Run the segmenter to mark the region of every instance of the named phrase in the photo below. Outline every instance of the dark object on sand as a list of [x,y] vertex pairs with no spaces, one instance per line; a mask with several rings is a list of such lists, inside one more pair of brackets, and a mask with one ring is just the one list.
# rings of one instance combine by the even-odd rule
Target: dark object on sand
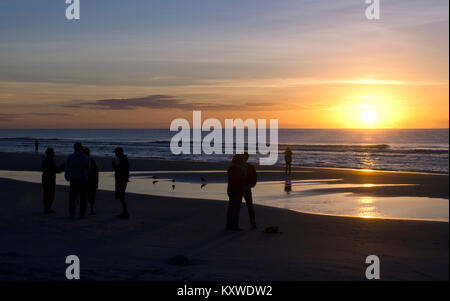
[[155,184],[159,181],[156,180],[151,183]]
[[202,190],[207,184],[202,184],[201,186]]
[[282,234],[284,233],[279,231],[279,227],[277,226],[269,226],[271,227],[267,227],[263,232],[267,234]]
[[192,265],[192,264],[191,260],[187,257],[183,255],[178,255],[173,257],[172,257],[169,262],[172,265],[184,266],[188,266]]
[[175,185],[172,185],[172,190],[175,190]]

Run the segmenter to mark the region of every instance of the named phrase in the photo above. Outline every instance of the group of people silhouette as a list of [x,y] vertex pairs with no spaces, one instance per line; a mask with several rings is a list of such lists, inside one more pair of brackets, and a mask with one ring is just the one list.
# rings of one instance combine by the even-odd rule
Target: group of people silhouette
[[[69,213],[71,217],[76,215],[77,204],[79,204],[79,217],[85,217],[88,203],[90,207],[90,214],[96,214],[94,209],[99,180],[99,171],[95,160],[91,157],[89,148],[84,147],[78,141],[74,146],[74,152],[68,158],[65,164],[57,166],[54,160],[55,152],[53,148],[47,148],[45,154],[46,156],[42,163],[43,204],[45,213],[53,213],[52,205],[55,198],[56,178],[57,173],[65,172],[64,177],[70,183],[69,196]],[[226,229],[232,231],[239,231],[239,216],[243,199],[245,200],[252,228],[256,229],[256,221],[253,203],[252,188],[257,184],[257,176],[255,167],[248,162],[249,155],[246,151],[244,154],[237,154],[233,156],[231,164],[227,171],[228,179],[227,192],[229,201],[226,218]],[[130,218],[125,198],[125,193],[130,175],[130,168],[129,161],[122,148],[118,147],[113,150],[119,162],[113,160],[112,167],[115,172],[115,198],[121,201],[122,211],[116,218],[126,219]],[[288,146],[285,152],[286,174],[291,173],[292,152]],[[39,144],[36,143],[36,150]],[[290,190],[290,186],[286,191]]]
[[[43,204],[45,213],[53,213],[52,206],[55,197],[56,179],[56,174],[65,171],[64,177],[70,183],[69,194],[69,213],[71,217],[76,215],[77,204],[79,204],[79,217],[85,217],[88,202],[90,206],[90,213],[95,214],[94,206],[99,182],[99,172],[95,160],[91,157],[89,148],[84,148],[80,142],[74,143],[74,153],[69,156],[65,164],[57,166],[54,160],[55,152],[53,148],[47,148],[45,152],[46,156],[42,163]],[[129,177],[129,161],[122,148],[119,147],[113,150],[119,162],[113,161],[112,166],[115,172],[115,197],[122,203],[122,213],[116,216],[124,220],[130,218],[125,199],[125,193]]]

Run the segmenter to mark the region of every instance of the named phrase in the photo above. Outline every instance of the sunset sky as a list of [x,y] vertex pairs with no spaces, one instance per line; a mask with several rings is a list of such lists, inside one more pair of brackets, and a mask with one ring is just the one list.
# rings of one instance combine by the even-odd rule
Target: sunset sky
[[448,128],[449,120],[449,0],[381,0],[381,21],[368,21],[365,16],[365,0],[170,0],[81,0],[81,21],[65,20],[65,0],[17,0],[0,2],[0,128],[168,128],[174,118],[191,118],[193,110],[202,110],[205,118],[277,118],[281,128]]

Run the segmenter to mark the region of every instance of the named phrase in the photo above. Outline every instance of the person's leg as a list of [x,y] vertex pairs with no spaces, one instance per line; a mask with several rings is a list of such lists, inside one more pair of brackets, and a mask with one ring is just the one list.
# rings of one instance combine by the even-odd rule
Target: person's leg
[[91,186],[90,188],[89,186],[88,197],[88,201],[90,205],[91,213],[92,214],[94,214],[95,213],[94,208],[95,204],[96,190],[97,190],[96,188]]
[[69,195],[69,214],[72,216],[74,216],[76,212],[76,201],[77,193],[76,182],[75,180],[71,180],[70,182]]
[[47,212],[49,207],[48,205],[49,201],[49,193],[50,195],[48,184],[43,184],[43,198],[44,212]]
[[122,214],[121,214],[117,217],[124,218],[129,218],[129,214],[127,206],[125,199],[125,194],[127,183],[125,182],[119,182],[121,183],[116,183],[117,196],[120,201],[121,201],[122,209]]
[[226,228],[227,230],[231,230],[232,229],[233,217],[233,199],[230,195],[227,211],[226,220]]
[[253,228],[256,228],[255,213],[253,203],[252,193],[250,187],[249,189],[244,195],[244,197],[246,204],[248,210],[250,223]]
[[49,185],[48,190],[48,195],[46,211],[49,213],[52,213],[53,211],[51,208],[54,201],[55,195],[56,185],[57,184],[53,183]]
[[87,185],[87,180],[80,180],[79,189],[80,210],[79,215],[81,216],[85,216],[86,212],[87,204],[87,189],[88,189]]
[[233,220],[233,224],[232,226],[234,230],[238,230],[239,228],[239,223],[240,211],[242,203],[242,195],[236,197],[236,200],[234,206]]

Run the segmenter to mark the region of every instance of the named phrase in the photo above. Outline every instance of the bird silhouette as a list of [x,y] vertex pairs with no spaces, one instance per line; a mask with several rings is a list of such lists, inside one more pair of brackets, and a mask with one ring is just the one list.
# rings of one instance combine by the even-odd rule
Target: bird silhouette
[[155,184],[159,181],[156,180],[152,182],[154,183],[152,184]]
[[172,185],[172,189],[175,190],[175,185]]
[[201,186],[201,190],[202,189],[208,184],[202,184]]

